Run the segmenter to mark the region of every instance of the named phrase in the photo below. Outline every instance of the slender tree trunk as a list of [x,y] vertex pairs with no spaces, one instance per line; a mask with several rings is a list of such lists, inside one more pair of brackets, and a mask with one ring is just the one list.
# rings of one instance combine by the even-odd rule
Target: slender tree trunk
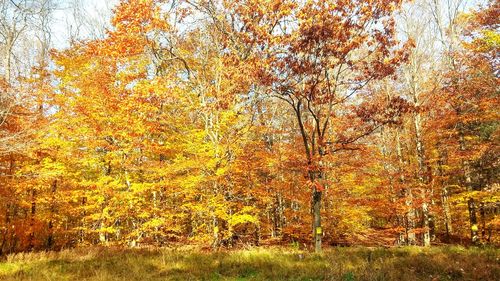
[[99,236],[99,242],[102,244],[106,245],[107,243],[107,233],[106,233],[101,230],[105,227],[104,220],[105,219],[101,219],[101,220],[99,224],[99,230],[100,228]]
[[10,32],[8,32],[5,44],[5,52],[3,60],[4,70],[4,77],[7,82],[10,83],[11,77],[11,61],[12,51],[14,44],[14,34]]
[[86,213],[84,208],[86,204],[87,199],[84,195],[81,200],[81,206],[82,210],[81,215],[81,229],[79,232],[79,242],[82,243],[84,242],[85,238],[85,232],[86,226],[85,221]]
[[259,246],[260,244],[261,235],[261,231],[260,224],[256,224],[254,235],[254,244],[255,246]]
[[451,215],[449,203],[449,192],[447,187],[445,186],[442,191],[442,204],[444,215],[444,221],[446,233],[447,238],[449,239],[453,231],[452,226],[451,219]]
[[479,209],[480,211],[481,231],[481,238],[484,242],[486,239],[486,223],[485,210],[485,206],[484,202],[481,202],[480,205]]
[[315,248],[315,252],[318,253],[322,251],[322,243],[323,231],[321,221],[321,206],[324,187],[322,183],[318,181],[323,181],[327,178],[324,169],[323,157],[326,153],[325,152],[325,148],[321,145],[322,141],[321,138],[318,142],[317,150],[320,158],[317,167],[315,167],[316,171],[316,175],[310,173],[312,180],[311,182],[316,183],[314,187],[312,196],[313,218],[313,229],[314,233],[313,236]]
[[[466,158],[462,160],[462,164],[464,175],[464,184],[468,191],[472,191],[472,180],[470,170],[470,165],[469,161]],[[464,132],[463,124],[458,124],[459,136],[459,148],[462,153],[466,151],[466,146]]]
[[322,192],[318,190],[315,189],[313,192],[312,205],[313,203],[313,235],[315,248],[315,252],[319,253],[320,251],[321,253],[322,243],[322,237],[323,233],[321,225],[321,206]]
[[431,241],[429,219],[430,219],[429,214],[429,207],[427,202],[423,202],[422,204],[423,224],[424,231],[423,236],[423,245],[426,246],[430,246]]
[[8,204],[6,205],[5,216],[5,226],[3,231],[2,232],[2,241],[0,245],[0,256],[2,256],[5,251],[6,250],[4,250],[7,243],[7,238],[9,233],[10,225],[10,204]]
[[[152,195],[153,207],[154,211],[153,212],[153,218],[157,219],[157,205],[158,207],[157,200],[157,191],[152,191]],[[159,230],[158,226],[155,226],[154,240],[157,245],[160,243],[158,235]]]
[[270,232],[271,238],[275,238],[276,236],[276,231],[275,224],[274,220],[275,218],[273,214],[274,211],[273,210],[272,203],[269,203],[267,208],[268,210],[266,213],[268,221],[270,222]]
[[406,221],[405,225],[406,233],[406,242],[408,245],[412,245],[416,244],[416,238],[414,228],[415,230],[415,211],[413,207],[413,196],[411,187],[408,185],[406,185],[406,180],[404,174],[404,168],[405,162],[403,158],[402,148],[400,135],[398,131],[396,131],[396,148],[399,164],[400,181],[401,185],[405,186],[404,189],[403,195],[405,199],[405,203],[407,208],[406,215],[405,213]]
[[411,188],[407,188],[406,191],[406,203],[408,210],[406,215],[407,219],[406,230],[407,228],[407,244],[410,245],[415,245],[416,243],[415,226],[415,210],[413,207],[413,196]]
[[47,246],[48,250],[53,248],[54,240],[54,229],[53,231],[54,218],[56,206],[55,207],[56,201],[57,180],[54,180],[51,189],[51,200],[50,215],[50,219],[48,225],[48,231],[49,233],[47,242]]
[[218,247],[220,244],[220,242],[219,231],[220,233],[219,224],[217,219],[214,214],[212,223],[213,225],[213,241],[212,246],[214,249]]
[[[386,140],[385,131],[383,127],[381,131],[382,147],[382,154],[384,158],[384,165],[383,163],[384,170],[387,174],[389,178],[390,197],[390,201],[394,207],[398,199],[398,195],[394,187],[394,180],[392,175],[390,169],[388,162],[390,154],[387,147]],[[395,224],[398,226],[402,226],[403,222],[400,215],[397,211],[395,212],[396,220]],[[405,243],[404,233],[400,231],[397,242],[399,246]]]
[[416,144],[416,150],[418,165],[418,176],[419,180],[422,184],[426,182],[425,175],[425,167],[426,165],[425,160],[425,156],[424,145],[422,139],[422,132],[421,117],[420,113],[416,113],[414,117],[415,140]]
[[437,171],[439,180],[439,184],[442,186],[441,193],[441,202],[443,210],[444,216],[444,223],[446,234],[447,241],[449,240],[451,235],[453,231],[452,227],[451,216],[449,201],[449,191],[447,185],[447,181],[443,180],[444,174],[443,164],[445,163],[445,153],[437,147],[438,152],[439,150],[439,155]]
[[[470,198],[468,201],[468,205],[469,217],[471,232],[471,242],[476,245],[479,241],[477,220],[476,211],[476,205],[474,199]],[[464,175],[464,184],[468,192],[473,190],[472,181],[470,170],[470,164],[467,158],[462,159],[462,164]],[[465,152],[466,150],[465,135],[464,130],[464,126],[461,122],[459,125],[458,123],[459,144],[459,148],[461,152]]]
[[469,198],[468,202],[469,216],[470,225],[471,233],[471,241],[473,244],[477,244],[479,242],[477,218],[476,213],[476,206],[475,202],[473,198]]
[[284,200],[281,192],[278,192],[277,197],[277,201],[278,207],[277,205],[278,225],[278,231],[279,229],[278,235],[282,235],[285,222],[284,211]]
[[29,242],[28,246],[28,250],[31,251],[34,249],[35,230],[35,226],[36,206],[36,191],[33,187],[31,190],[31,202],[30,229]]
[[[429,212],[429,206],[427,192],[428,181],[427,180],[428,177],[425,175],[426,171],[425,155],[424,146],[422,139],[422,132],[421,115],[418,111],[414,117],[415,138],[416,144],[416,150],[418,165],[418,179],[421,190],[422,198],[422,227],[424,230],[422,234],[423,246],[430,246],[430,236],[429,221],[430,217]],[[418,101],[415,96],[415,104],[418,104]]]
[[[5,227],[2,234],[2,241],[0,247],[0,256],[5,252],[6,252],[7,245],[12,243],[13,242],[8,239],[9,233],[9,232],[13,232],[10,225],[11,223],[11,204],[10,200],[6,203],[5,216]],[[15,164],[14,157],[12,153],[10,153],[9,168],[9,173],[8,171],[9,176],[13,176],[14,174]]]

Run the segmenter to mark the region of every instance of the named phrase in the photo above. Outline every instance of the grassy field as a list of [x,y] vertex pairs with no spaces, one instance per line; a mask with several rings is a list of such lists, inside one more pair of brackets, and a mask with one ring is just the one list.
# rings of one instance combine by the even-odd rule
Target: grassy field
[[35,253],[12,255],[0,263],[0,280],[180,280],[358,280],[500,280],[500,248],[490,248],[435,247],[428,249],[413,247],[388,249],[352,247],[327,249],[321,256],[286,248],[272,248],[268,249],[258,248],[246,250],[209,252],[191,249],[176,250],[170,249],[149,250],[145,249],[129,249],[125,250],[98,248],[66,250],[59,252]]

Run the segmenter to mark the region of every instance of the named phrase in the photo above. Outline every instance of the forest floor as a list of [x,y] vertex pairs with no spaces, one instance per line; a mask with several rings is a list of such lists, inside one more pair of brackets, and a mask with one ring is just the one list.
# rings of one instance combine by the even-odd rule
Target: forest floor
[[56,252],[45,252],[11,255],[0,262],[0,280],[177,280],[362,280],[500,280],[500,248],[468,248],[452,246],[426,248],[416,247],[386,248],[346,247],[325,249],[323,254],[313,254],[285,247],[275,248],[256,248],[241,250],[209,252],[197,249],[124,249],[102,248],[81,248]]

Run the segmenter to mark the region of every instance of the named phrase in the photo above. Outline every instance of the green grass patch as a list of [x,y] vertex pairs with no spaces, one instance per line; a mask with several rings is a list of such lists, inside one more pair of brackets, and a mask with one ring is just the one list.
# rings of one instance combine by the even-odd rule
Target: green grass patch
[[0,280],[170,280],[343,280],[347,281],[364,280],[500,280],[500,249],[493,248],[434,247],[430,248],[410,247],[392,249],[353,247],[326,249],[323,254],[318,255],[287,248],[258,248],[247,250],[208,252],[191,249],[187,250],[161,249],[154,250],[142,249],[127,249],[123,250],[103,248],[77,249],[58,252],[19,254],[8,256],[6,261],[0,262]]

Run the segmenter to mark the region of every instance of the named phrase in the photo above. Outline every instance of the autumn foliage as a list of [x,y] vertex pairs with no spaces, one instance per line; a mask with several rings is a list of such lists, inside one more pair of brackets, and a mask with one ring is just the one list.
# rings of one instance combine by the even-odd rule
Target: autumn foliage
[[[252,244],[289,243],[314,246],[318,252],[322,245],[389,245],[445,243],[499,243],[500,190],[498,180],[499,107],[498,88],[499,7],[496,1],[458,17],[455,40],[441,49],[439,68],[428,68],[419,51],[421,39],[398,35],[397,25],[406,4],[398,0],[370,1],[259,1],[255,0],[211,1],[123,0],[114,9],[110,28],[104,38],[76,41],[67,49],[53,49],[28,75],[0,81],[0,253],[102,244],[130,246],[194,243],[216,248]],[[21,103],[15,102],[18,91],[28,97]]]

